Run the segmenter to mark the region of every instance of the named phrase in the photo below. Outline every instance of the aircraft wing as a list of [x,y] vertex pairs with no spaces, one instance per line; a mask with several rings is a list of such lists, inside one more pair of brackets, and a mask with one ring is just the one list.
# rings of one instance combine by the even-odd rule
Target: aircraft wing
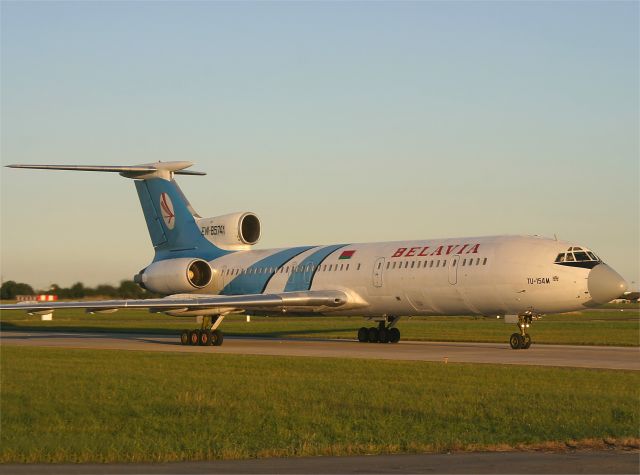
[[286,311],[295,309],[300,310],[312,311],[322,308],[330,309],[346,305],[349,300],[347,295],[341,291],[307,291],[305,292],[287,292],[275,294],[221,295],[178,295],[155,299],[54,302],[27,302],[12,304],[0,304],[0,310],[22,310],[32,313],[44,314],[59,309],[83,308],[90,312],[106,312],[126,308],[146,308],[151,311],[162,312],[170,312],[177,315],[182,313],[195,315],[200,311],[204,314],[210,314],[217,309],[226,313],[242,310],[273,310]]

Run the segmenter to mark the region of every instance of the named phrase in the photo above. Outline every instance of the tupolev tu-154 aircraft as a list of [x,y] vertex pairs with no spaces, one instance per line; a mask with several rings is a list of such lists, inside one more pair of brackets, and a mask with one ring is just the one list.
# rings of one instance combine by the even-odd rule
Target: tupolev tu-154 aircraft
[[201,172],[186,170],[192,162],[158,162],[136,166],[8,165],[12,168],[106,172],[115,172],[134,181],[155,253],[153,261],[133,278],[141,287],[166,297],[153,299],[2,304],[0,310],[21,309],[34,314],[46,314],[56,309],[83,308],[90,312],[110,312],[123,308],[144,308],[169,315],[201,317],[201,328],[181,332],[179,341],[186,345],[222,345],[224,335],[218,328],[227,314],[272,315],[277,312],[295,316],[363,316],[378,325],[359,329],[357,337],[360,342],[396,343],[401,339],[397,323],[404,316],[478,315],[507,317],[517,323],[518,331],[510,336],[511,349],[528,349],[532,343],[528,328],[542,314],[575,311],[605,303],[623,294],[627,287],[625,280],[594,253],[580,244],[535,236],[507,236],[469,237],[374,243],[347,243],[272,249],[253,249],[261,234],[261,222],[253,212],[242,212],[204,219],[196,213],[174,180],[174,175],[205,175]]

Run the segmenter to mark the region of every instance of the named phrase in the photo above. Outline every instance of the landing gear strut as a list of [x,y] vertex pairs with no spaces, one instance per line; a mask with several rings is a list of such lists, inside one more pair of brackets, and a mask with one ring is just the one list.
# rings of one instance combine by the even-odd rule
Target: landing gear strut
[[526,332],[532,323],[533,318],[534,318],[532,314],[528,313],[522,315],[518,315],[518,319],[517,326],[519,330],[519,333],[513,333],[510,338],[509,342],[512,349],[528,349],[531,345],[532,341],[530,335]]
[[224,340],[224,335],[222,331],[217,329],[217,328],[225,317],[221,315],[216,316],[204,316],[202,322],[201,329],[191,330],[183,330],[180,335],[180,342],[182,345],[203,346],[221,346]]
[[361,327],[358,331],[357,337],[359,342],[363,343],[367,342],[372,343],[397,343],[400,339],[400,331],[395,326],[400,317],[386,317],[385,320],[378,321],[378,328],[374,327],[366,328],[368,327]]

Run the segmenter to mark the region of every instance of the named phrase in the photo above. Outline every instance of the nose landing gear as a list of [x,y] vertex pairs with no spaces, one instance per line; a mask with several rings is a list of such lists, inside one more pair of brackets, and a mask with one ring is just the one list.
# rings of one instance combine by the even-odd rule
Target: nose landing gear
[[527,332],[527,329],[531,326],[532,322],[535,317],[530,313],[526,313],[518,316],[517,326],[519,330],[519,333],[513,333],[510,338],[509,342],[512,349],[528,349],[531,345],[532,342],[531,337]]

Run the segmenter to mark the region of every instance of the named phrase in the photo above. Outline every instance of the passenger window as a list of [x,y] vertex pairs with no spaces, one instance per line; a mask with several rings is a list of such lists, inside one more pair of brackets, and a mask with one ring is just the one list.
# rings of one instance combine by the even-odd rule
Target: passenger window
[[466,265],[466,261],[468,260],[464,259],[462,265],[465,266]]
[[574,262],[575,260],[573,253],[568,252],[566,255],[566,261],[569,262]]
[[414,268],[415,266],[415,261],[412,261],[411,264],[411,268]]
[[392,269],[395,269],[396,267],[396,263],[394,260],[392,267]]
[[346,266],[345,270],[348,271],[349,269],[349,264],[346,264]]
[[378,262],[377,267],[378,271],[381,267],[381,262]]
[[332,271],[332,265],[329,265],[329,269],[327,270]]
[[483,265],[486,265],[487,263],[487,258],[484,258],[483,263]]
[[434,261],[432,260],[431,259],[429,267],[432,268],[433,266]]
[[447,261],[445,260],[447,259],[443,260],[442,267],[444,267],[445,266]]
[[389,269],[390,267],[390,262],[387,262],[386,267],[386,269]]
[[358,262],[357,269],[358,270],[360,270],[361,266],[360,262],[359,264]]

